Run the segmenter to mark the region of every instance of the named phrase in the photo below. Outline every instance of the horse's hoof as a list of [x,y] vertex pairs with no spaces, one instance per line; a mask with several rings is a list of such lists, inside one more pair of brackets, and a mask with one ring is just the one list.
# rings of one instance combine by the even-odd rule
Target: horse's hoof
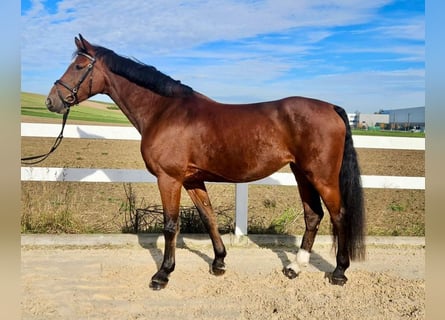
[[294,279],[300,274],[296,272],[291,268],[283,268],[283,274],[290,279]]
[[225,274],[226,268],[226,266],[224,262],[219,259],[216,259],[212,264],[211,268],[210,269],[210,273],[216,276],[220,276]]
[[219,276],[224,275],[226,270],[225,266],[212,266],[211,271],[210,269],[211,274],[216,275],[214,276]]
[[334,285],[336,285],[343,286],[347,281],[348,280],[346,276],[342,275],[344,276],[331,276],[330,279],[330,283]]
[[156,280],[152,280],[149,285],[149,287],[155,291],[157,291],[163,289],[167,286],[168,281],[166,282],[160,282]]

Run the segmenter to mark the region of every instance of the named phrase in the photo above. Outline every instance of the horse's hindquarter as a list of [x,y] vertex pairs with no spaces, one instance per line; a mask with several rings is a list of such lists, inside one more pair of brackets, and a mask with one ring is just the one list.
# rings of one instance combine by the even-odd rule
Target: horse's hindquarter
[[[207,106],[190,124],[195,132],[191,148],[194,152],[189,160],[189,167],[194,170],[207,173],[207,180],[224,180],[236,182],[252,181],[263,178],[275,172],[290,162],[296,162],[300,157],[309,156],[305,154],[314,151],[315,144],[309,142],[312,136],[320,136],[328,141],[320,143],[329,143],[329,139],[336,139],[332,134],[325,134],[329,137],[324,137],[323,130],[330,131],[328,120],[338,124],[341,120],[327,103],[303,98],[287,98],[281,100],[255,104],[243,105],[230,105],[216,104],[211,108]],[[310,145],[310,149],[304,146]]]

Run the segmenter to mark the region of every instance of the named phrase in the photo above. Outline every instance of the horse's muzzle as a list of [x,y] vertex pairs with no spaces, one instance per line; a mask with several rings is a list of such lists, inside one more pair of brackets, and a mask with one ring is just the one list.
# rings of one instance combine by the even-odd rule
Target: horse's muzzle
[[56,112],[57,113],[62,114],[66,113],[67,109],[62,105],[61,107],[59,104],[59,106],[54,103],[52,99],[48,96],[45,101],[45,104],[48,110],[52,112]]
[[52,111],[53,107],[51,99],[48,97],[47,97],[45,101],[46,107],[50,110]]

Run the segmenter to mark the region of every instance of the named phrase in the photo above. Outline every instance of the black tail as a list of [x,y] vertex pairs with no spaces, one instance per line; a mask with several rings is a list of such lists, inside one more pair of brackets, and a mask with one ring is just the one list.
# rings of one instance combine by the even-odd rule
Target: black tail
[[337,112],[344,122],[346,127],[346,133],[343,160],[340,173],[340,187],[343,206],[345,210],[344,223],[346,238],[347,248],[349,256],[352,260],[359,259],[364,259],[365,255],[364,231],[365,229],[365,216],[363,192],[361,184],[360,169],[358,164],[357,155],[353,145],[351,130],[348,117],[344,109],[338,106],[334,106],[335,111]]

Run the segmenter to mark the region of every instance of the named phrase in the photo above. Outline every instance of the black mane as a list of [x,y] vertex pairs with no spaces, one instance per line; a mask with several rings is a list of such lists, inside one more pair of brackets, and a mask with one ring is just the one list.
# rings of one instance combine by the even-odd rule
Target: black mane
[[183,84],[179,81],[175,80],[159,71],[155,67],[147,65],[137,61],[117,55],[113,51],[103,47],[97,46],[94,48],[96,58],[101,58],[104,63],[112,72],[125,78],[160,95],[168,97],[186,97],[192,95],[194,91],[191,87]]

